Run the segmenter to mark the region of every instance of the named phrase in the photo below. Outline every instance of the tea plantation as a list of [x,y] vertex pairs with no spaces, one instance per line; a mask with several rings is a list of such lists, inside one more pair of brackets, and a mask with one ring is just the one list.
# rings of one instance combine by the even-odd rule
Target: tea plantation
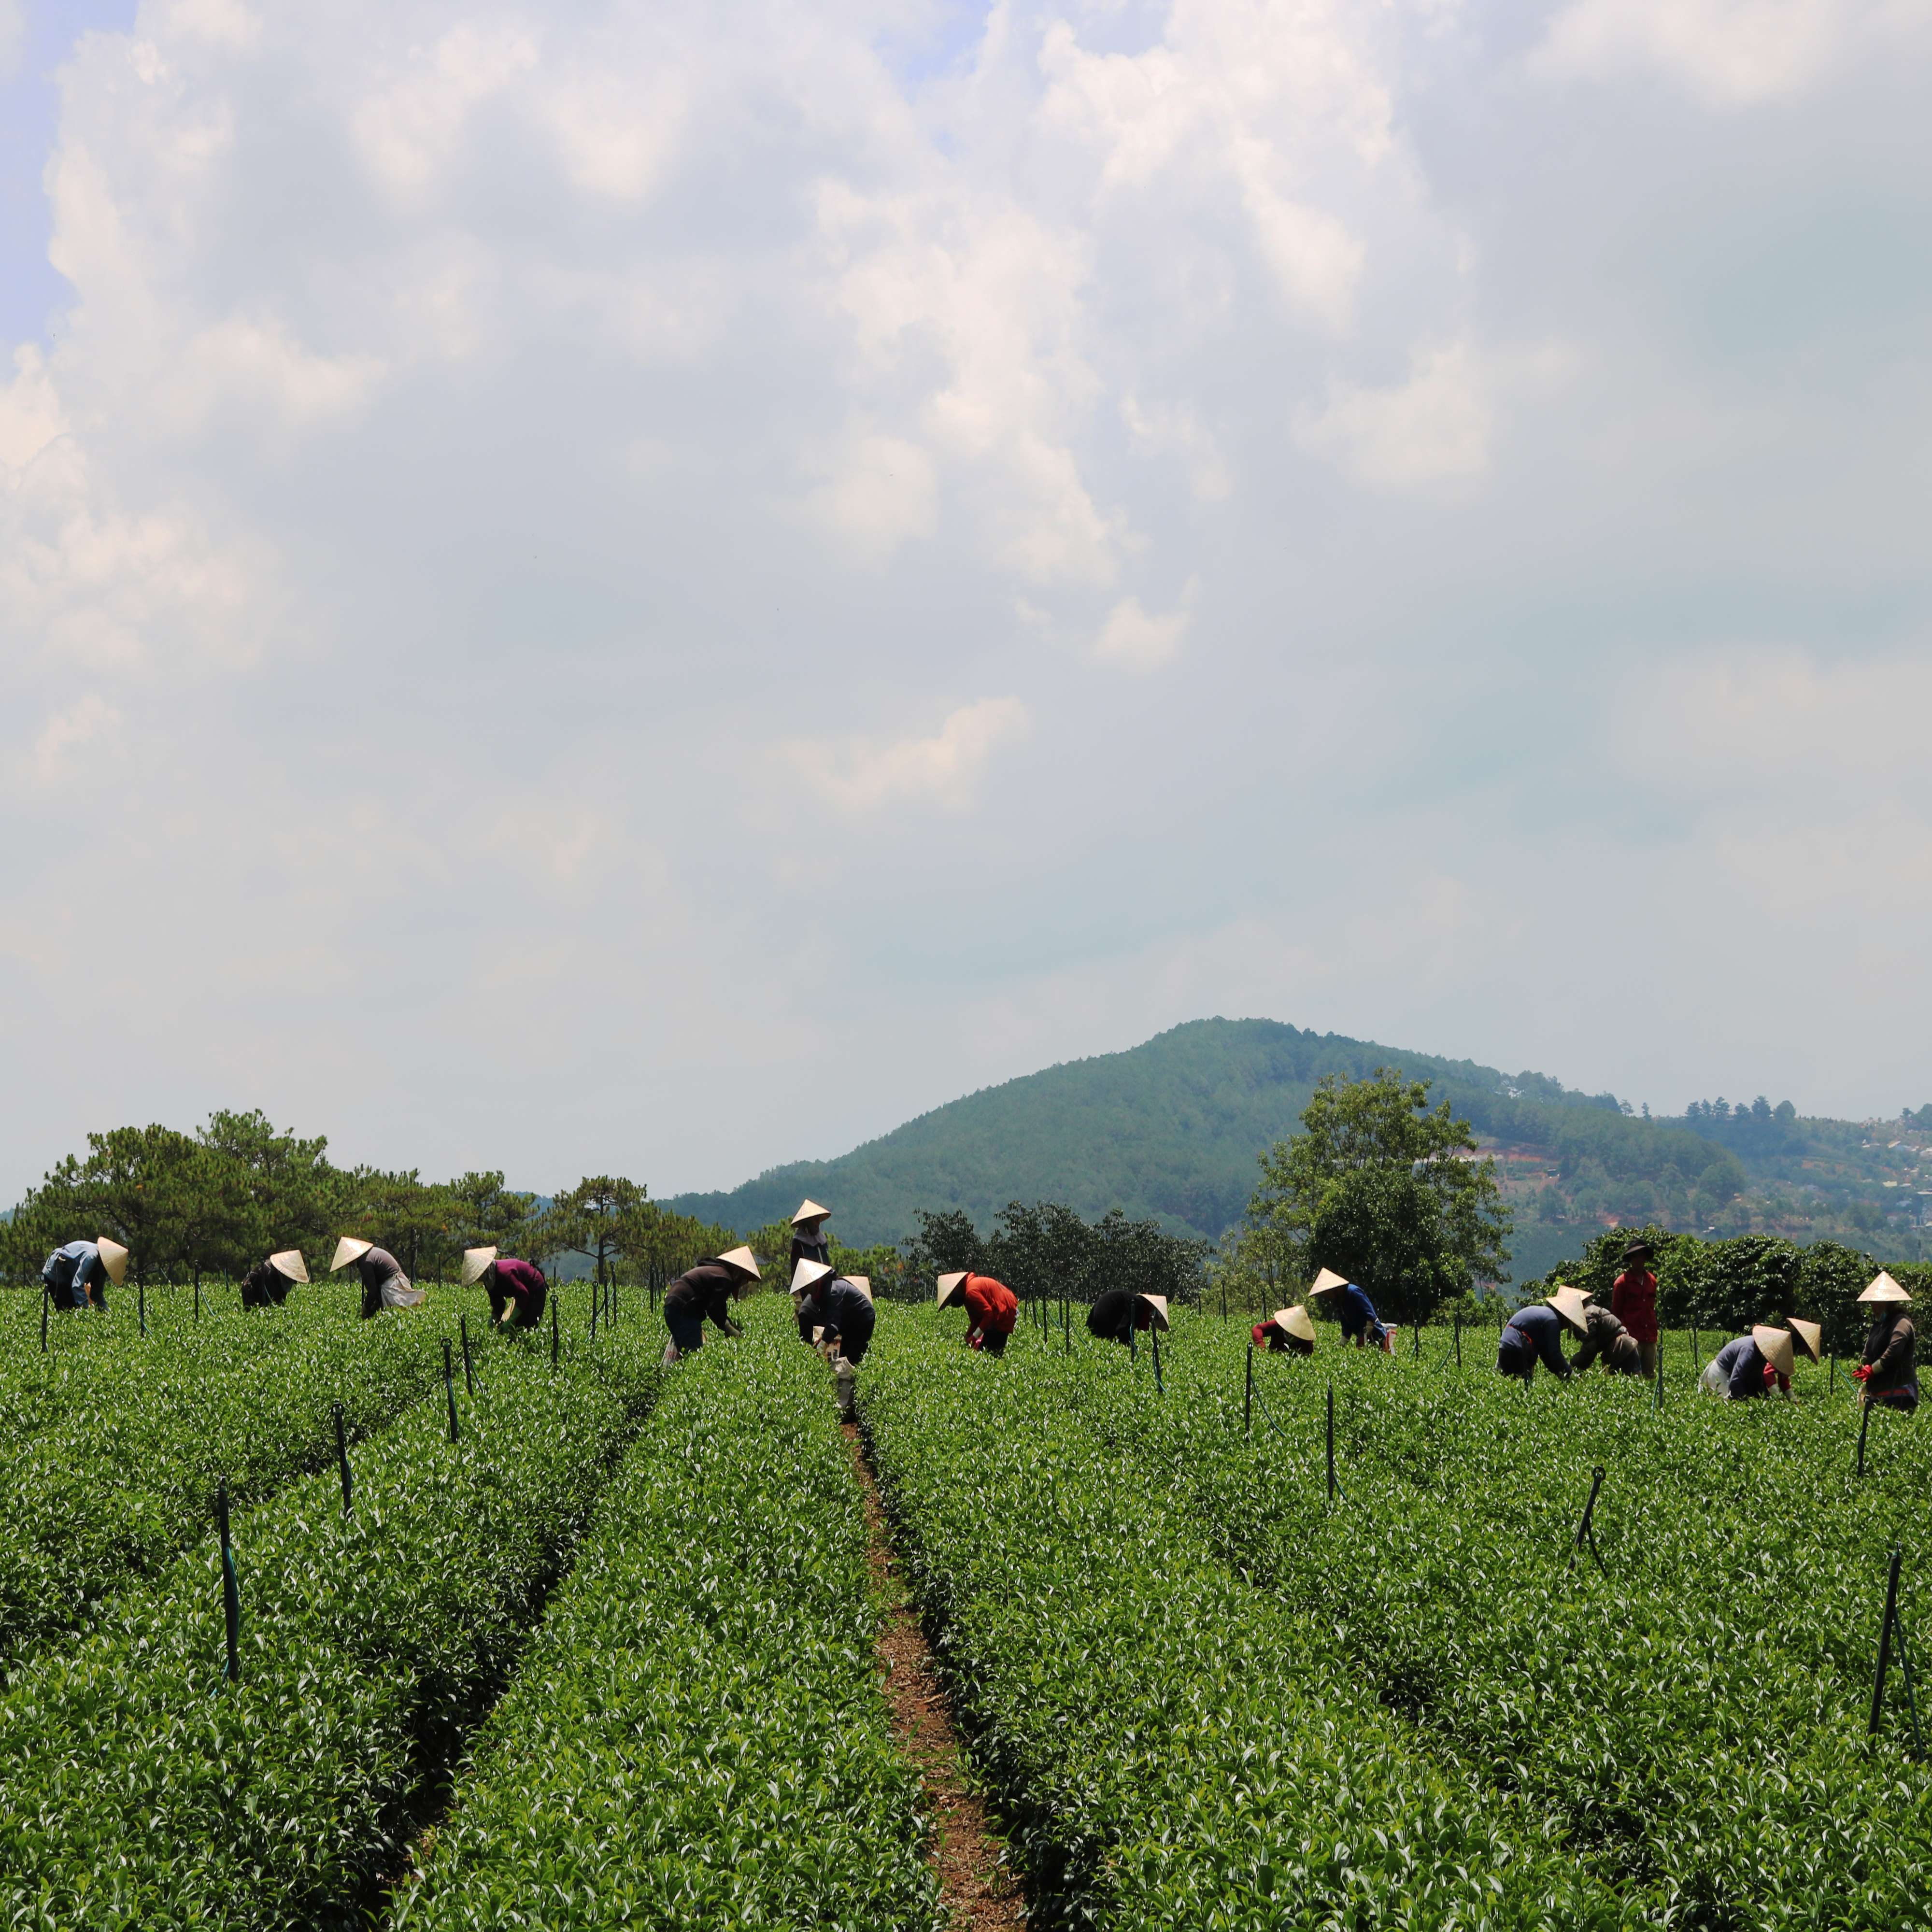
[[[1422,1352],[1252,1358],[1242,1324],[1180,1311],[1158,1363],[1035,1319],[997,1361],[961,1348],[958,1317],[888,1306],[859,1379],[860,1430],[891,1540],[1037,1928],[1884,1928],[1932,1924],[1932,1774],[1916,1743],[1905,1669],[1932,1622],[1924,1523],[1932,1462],[1913,1418],[1874,1413],[1862,1477],[1849,1381],[1801,1364],[1792,1403],[1720,1404],[1698,1395],[1689,1337],[1666,1336],[1663,1386],[1589,1376],[1521,1388],[1495,1375],[1493,1338],[1429,1331]],[[799,1343],[782,1297],[748,1304],[746,1336],[664,1369],[662,1328],[635,1292],[591,1333],[587,1289],[563,1291],[558,1335],[490,1336],[481,1294],[438,1288],[422,1310],[357,1322],[350,1291],[319,1286],[260,1315],[158,1297],[143,1337],[130,1314],[56,1319],[43,1354],[35,1296],[0,1302],[0,1412],[10,1444],[0,1561],[0,1923],[8,1928],[939,1928],[956,1922],[932,1864],[928,1798],[895,1732],[875,1646],[888,1587],[823,1364]],[[1900,1622],[1879,1735],[1868,1734],[1888,1554],[1904,1551]],[[230,1498],[238,1617],[232,1682],[213,1492]],[[1576,1532],[1599,1468],[1590,1540]]]

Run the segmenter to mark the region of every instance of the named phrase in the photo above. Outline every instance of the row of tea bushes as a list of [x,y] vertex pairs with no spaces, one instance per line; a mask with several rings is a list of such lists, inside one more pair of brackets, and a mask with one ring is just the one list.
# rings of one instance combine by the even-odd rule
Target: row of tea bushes
[[1373,1661],[1239,1576],[1210,1549],[1178,1476],[1108,1444],[1082,1409],[1084,1384],[1112,1400],[1156,1400],[1145,1364],[1083,1346],[1068,1360],[1031,1348],[996,1361],[962,1351],[932,1324],[910,1321],[883,1330],[861,1381],[863,1423],[927,1622],[992,1789],[1014,1833],[1033,1887],[1034,1926],[1196,1928],[1228,1932],[1298,1927],[1606,1928],[1634,1922],[1612,1892],[1578,1866],[1537,1814],[1435,1760],[1377,1700]]
[[220,1562],[211,1537],[158,1580],[113,1598],[95,1630],[76,1642],[44,1648],[14,1674],[0,1702],[0,1920],[14,1928],[344,1927],[363,1924],[513,1662],[580,1537],[614,1464],[640,1426],[659,1378],[656,1336],[640,1326],[555,1371],[542,1348],[507,1345],[493,1354],[452,1444],[442,1404],[418,1406],[358,1454],[355,1508],[345,1517],[333,1472],[292,1482],[237,1527],[242,1612],[240,1682],[226,1684]]
[[296,1475],[322,1468],[337,1455],[332,1406],[339,1401],[352,1440],[387,1424],[441,1377],[442,1339],[455,1330],[456,1312],[385,1316],[371,1322],[287,1319],[282,1310],[214,1325],[203,1343],[143,1348],[136,1343],[91,1348],[86,1392],[74,1391],[60,1414],[14,1444],[0,1474],[0,1662],[19,1657],[44,1639],[68,1637],[98,1614],[103,1600],[132,1581],[158,1573],[207,1522],[210,1498],[224,1479],[236,1508],[248,1509]]
[[914,1778],[892,1743],[876,1676],[865,1524],[850,1454],[836,1424],[822,1362],[796,1344],[788,1307],[768,1301],[747,1310],[746,1340],[705,1348],[673,1371],[652,1424],[608,1490],[592,1532],[491,1720],[421,1872],[398,1894],[398,1932],[480,1932],[480,1928],[803,1927],[914,1931],[938,1924]]

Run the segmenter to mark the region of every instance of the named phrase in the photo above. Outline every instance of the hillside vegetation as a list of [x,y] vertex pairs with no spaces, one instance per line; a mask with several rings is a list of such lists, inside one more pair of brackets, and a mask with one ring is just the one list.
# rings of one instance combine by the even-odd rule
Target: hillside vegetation
[[685,1194],[668,1204],[705,1220],[748,1230],[788,1214],[805,1194],[833,1204],[840,1238],[852,1243],[896,1240],[913,1231],[916,1210],[964,1210],[984,1228],[1009,1201],[1053,1200],[1094,1216],[1115,1207],[1183,1234],[1214,1239],[1240,1217],[1254,1188],[1261,1150],[1294,1131],[1317,1080],[1330,1072],[1360,1078],[1384,1064],[1433,1082],[1493,1155],[1516,1222],[1512,1274],[1536,1275],[1611,1221],[1809,1240],[1845,1236],[1908,1258],[1916,1252],[1911,1214],[1932,1110],[1887,1126],[1804,1118],[1788,1102],[1739,1107],[1706,1102],[1669,1120],[1634,1115],[1612,1094],[1588,1095],[1538,1072],[1517,1073],[1265,1020],[1212,1018],[1182,1024],[1130,1051],[1060,1065],[953,1101],[838,1158],[778,1167],[728,1192]]

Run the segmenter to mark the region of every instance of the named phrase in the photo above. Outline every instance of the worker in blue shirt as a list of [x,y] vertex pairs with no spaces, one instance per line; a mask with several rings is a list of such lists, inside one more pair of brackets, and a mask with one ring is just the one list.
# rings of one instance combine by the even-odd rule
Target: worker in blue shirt
[[1391,1328],[1382,1322],[1373,1305],[1364,1289],[1326,1267],[1321,1270],[1309,1292],[1310,1299],[1319,1299],[1324,1311],[1337,1316],[1344,1340],[1353,1340],[1358,1346],[1376,1346],[1385,1352],[1392,1352]]
[[1586,1341],[1589,1335],[1583,1294],[1574,1288],[1561,1286],[1549,1297],[1516,1310],[1505,1325],[1499,1342],[1497,1368],[1501,1374],[1530,1382],[1538,1361],[1561,1379],[1568,1379],[1572,1370],[1562,1354],[1562,1342],[1566,1329]]
[[104,1235],[94,1242],[77,1239],[50,1252],[42,1266],[43,1282],[56,1309],[106,1310],[106,1287],[110,1281],[118,1286],[124,1282],[129,1254],[127,1248]]

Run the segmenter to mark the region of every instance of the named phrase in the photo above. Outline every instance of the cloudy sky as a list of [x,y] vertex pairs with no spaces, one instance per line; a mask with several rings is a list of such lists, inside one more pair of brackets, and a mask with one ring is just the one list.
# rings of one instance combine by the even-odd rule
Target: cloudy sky
[[1925,0],[1053,0],[1053,4],[251,4],[251,0],[0,0],[0,1196],[10,1198],[92,1127],[256,1105],[356,1159],[440,1173],[487,1164],[538,1187],[611,1167],[667,1192],[843,1148],[960,1092],[1208,1014],[1258,1015],[1553,1075],[1668,1108],[1719,1093],[1860,1114],[1932,1100],[1928,510],[1932,510],[1932,6]]

